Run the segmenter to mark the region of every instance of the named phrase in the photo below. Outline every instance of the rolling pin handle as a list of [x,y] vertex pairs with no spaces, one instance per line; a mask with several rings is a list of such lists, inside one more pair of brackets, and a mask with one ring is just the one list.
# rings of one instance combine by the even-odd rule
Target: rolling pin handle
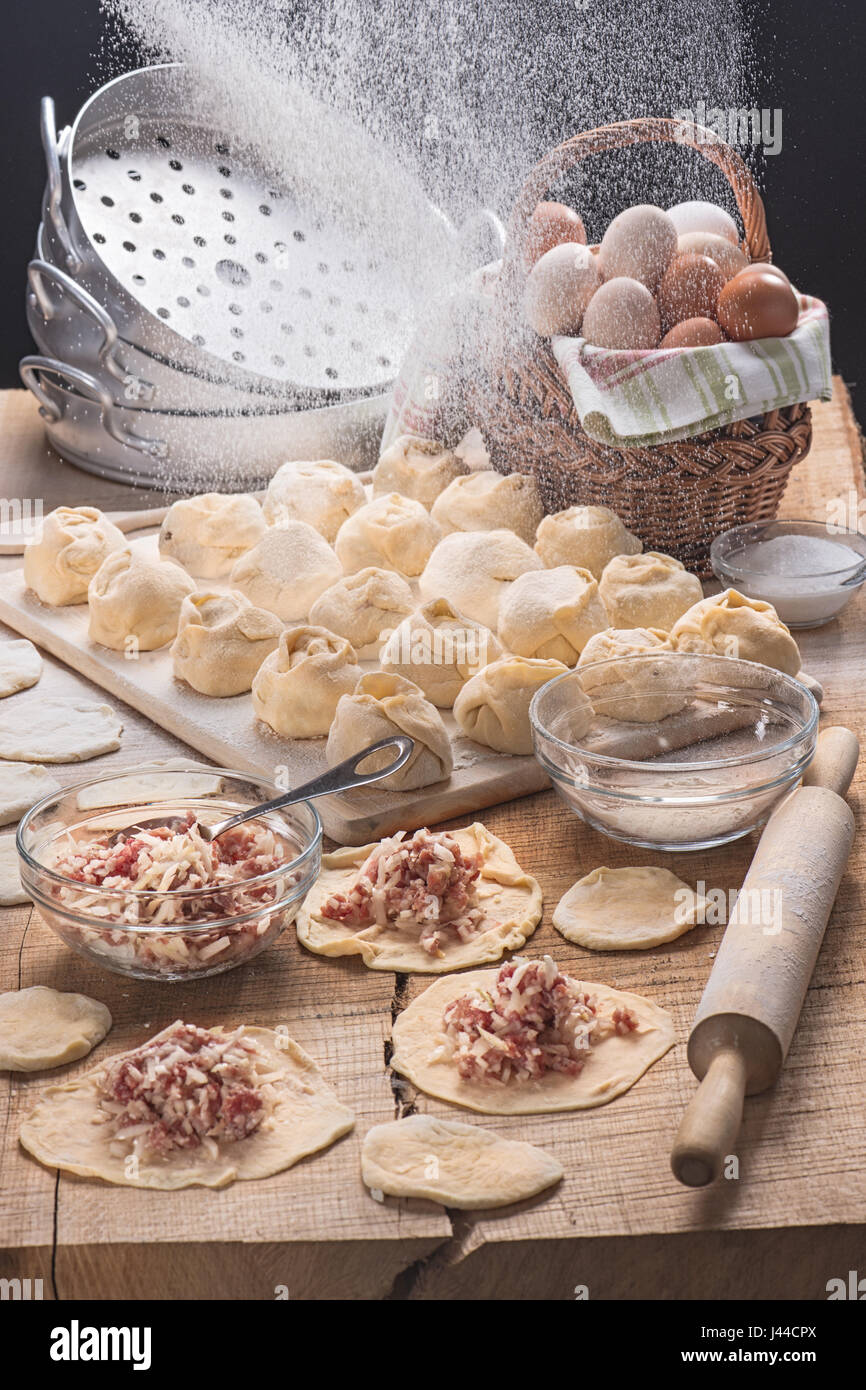
[[722,1049],[714,1056],[698,1090],[683,1116],[671,1154],[671,1167],[678,1180],[689,1187],[706,1186],[720,1176],[726,1156],[731,1153],[741,1124],[747,1076],[745,1059],[738,1049]]
[[856,735],[848,728],[841,726],[832,726],[823,730],[818,738],[814,756],[803,777],[803,784],[807,786],[822,786],[828,788],[844,799],[847,794],[859,760],[860,746]]

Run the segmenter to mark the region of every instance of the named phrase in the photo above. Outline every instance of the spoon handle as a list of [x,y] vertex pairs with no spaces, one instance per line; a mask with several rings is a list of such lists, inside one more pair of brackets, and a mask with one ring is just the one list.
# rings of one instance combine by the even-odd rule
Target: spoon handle
[[[414,751],[414,740],[406,735],[395,734],[363,749],[302,786],[259,806],[251,807],[226,820],[210,826],[200,825],[199,830],[205,840],[212,841],[234,827],[273,811],[322,796],[349,791],[365,785],[378,782],[403,766]],[[396,758],[384,768],[373,772],[361,773],[357,769],[371,754],[393,747],[399,750]]]

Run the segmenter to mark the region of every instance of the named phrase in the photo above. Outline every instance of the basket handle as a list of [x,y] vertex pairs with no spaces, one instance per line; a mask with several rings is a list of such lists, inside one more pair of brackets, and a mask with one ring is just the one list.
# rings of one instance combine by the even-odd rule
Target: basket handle
[[769,260],[771,255],[763,203],[750,171],[738,153],[705,127],[671,118],[645,117],[617,123],[577,134],[548,152],[530,171],[517,198],[509,224],[499,289],[506,297],[515,294],[522,279],[522,255],[528,239],[530,220],[537,204],[543,200],[561,175],[590,156],[636,144],[651,143],[675,143],[693,148],[719,168],[732,188],[745,231],[743,246],[753,261]]

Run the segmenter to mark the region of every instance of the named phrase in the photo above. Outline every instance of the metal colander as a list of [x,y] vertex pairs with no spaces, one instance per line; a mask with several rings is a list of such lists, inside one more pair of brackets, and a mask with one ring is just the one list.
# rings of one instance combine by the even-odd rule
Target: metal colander
[[[288,171],[278,184],[269,179],[256,152],[214,128],[207,119],[189,114],[197,106],[183,67],[164,65],[131,72],[101,88],[82,109],[52,162],[50,149],[46,231],[72,274],[105,304],[130,340],[204,374],[248,387],[265,379],[276,392],[298,391],[334,398],[384,390],[392,380],[412,334],[417,289],[392,261],[377,253],[375,231],[359,222],[348,226],[325,215]],[[446,259],[453,250],[455,231],[419,189],[413,215],[425,223],[425,256]]]

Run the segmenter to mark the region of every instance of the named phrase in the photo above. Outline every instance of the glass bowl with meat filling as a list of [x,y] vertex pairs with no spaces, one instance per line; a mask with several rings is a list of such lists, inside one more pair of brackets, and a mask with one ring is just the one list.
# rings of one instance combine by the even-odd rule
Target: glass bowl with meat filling
[[282,789],[266,780],[219,768],[155,766],[109,775],[73,786],[40,802],[23,818],[16,836],[22,884],[44,920],[66,944],[101,967],[135,978],[174,981],[214,975],[246,962],[273,943],[292,922],[320,870],[322,830],[317,812],[306,802],[255,818],[209,842],[200,834],[200,824],[212,824],[279,796]]

